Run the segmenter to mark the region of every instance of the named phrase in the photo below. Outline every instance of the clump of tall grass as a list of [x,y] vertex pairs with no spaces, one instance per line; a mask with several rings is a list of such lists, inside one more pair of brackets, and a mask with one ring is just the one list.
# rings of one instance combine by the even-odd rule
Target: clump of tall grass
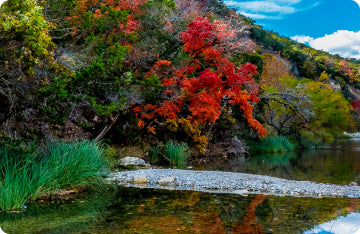
[[296,146],[296,144],[292,144],[286,137],[282,136],[278,136],[278,137],[265,138],[260,140],[261,141],[252,141],[248,142],[250,149],[251,152],[264,153],[268,153],[285,152],[294,150]]
[[150,148],[148,154],[150,158],[151,163],[154,164],[162,164],[166,165],[166,164],[170,163],[170,166],[174,166],[178,168],[182,168],[186,165],[186,161],[189,155],[188,148],[185,144],[175,144],[173,141],[169,140],[171,141],[167,141],[165,145],[158,145]]
[[149,155],[151,164],[155,164],[159,163],[160,159],[161,151],[161,147],[159,146],[155,146],[150,148],[148,153]]
[[91,141],[87,141],[68,143],[61,141],[49,141],[44,148],[32,153],[24,153],[20,156],[18,152],[10,151],[5,147],[0,148],[0,209],[3,210],[17,209],[22,207],[27,201],[36,199],[44,195],[49,195],[60,189],[64,189],[75,186],[83,186],[95,184],[100,181],[101,177],[100,171],[108,166],[106,159],[103,156],[103,149],[99,144]]
[[175,166],[179,168],[181,168],[185,166],[185,162],[187,158],[187,155],[186,150],[184,145],[179,144],[175,144],[171,141],[168,141],[165,145],[164,152],[165,156],[169,159],[170,163],[171,166]]

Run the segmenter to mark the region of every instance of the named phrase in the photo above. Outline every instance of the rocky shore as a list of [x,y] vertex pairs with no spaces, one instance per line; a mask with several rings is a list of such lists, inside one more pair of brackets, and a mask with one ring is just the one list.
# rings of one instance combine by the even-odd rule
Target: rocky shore
[[140,169],[142,170],[115,172],[110,175],[109,180],[115,182],[119,185],[129,187],[134,187],[177,190],[188,190],[204,192],[219,193],[231,193],[245,196],[249,194],[263,194],[281,196],[316,197],[360,197],[360,187],[355,182],[348,185],[341,185],[317,183],[306,181],[298,181],[282,179],[268,176],[256,175],[232,172],[212,171],[199,171],[189,170],[167,169]]

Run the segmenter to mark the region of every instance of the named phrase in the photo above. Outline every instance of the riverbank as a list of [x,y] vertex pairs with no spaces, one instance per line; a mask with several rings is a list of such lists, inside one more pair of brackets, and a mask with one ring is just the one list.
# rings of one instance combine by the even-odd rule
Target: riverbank
[[171,169],[143,169],[141,170],[116,172],[111,174],[108,180],[113,181],[122,186],[129,187],[150,188],[176,190],[189,190],[214,193],[230,193],[242,195],[253,194],[263,194],[281,196],[312,197],[360,197],[360,186],[355,184],[345,185],[341,185],[318,183],[307,181],[298,181],[282,179],[274,177],[231,172],[215,171],[199,171]]

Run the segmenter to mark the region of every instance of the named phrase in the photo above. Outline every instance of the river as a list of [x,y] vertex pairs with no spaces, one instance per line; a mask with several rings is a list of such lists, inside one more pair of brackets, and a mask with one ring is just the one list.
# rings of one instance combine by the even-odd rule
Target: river
[[[101,194],[89,194],[80,198],[65,200],[55,200],[50,203],[37,203],[27,204],[27,208],[21,213],[0,213],[0,226],[6,233],[305,233],[356,233],[360,228],[360,206],[358,198],[310,198],[252,195],[245,197],[233,194],[216,194],[187,191],[171,191],[129,188],[121,188],[116,192]],[[205,169],[212,169],[269,175],[283,178],[330,183],[347,184],[354,181],[359,183],[360,173],[360,142],[347,140],[339,142],[333,147],[325,149],[297,152],[279,155],[260,155],[251,157],[245,160],[224,159],[217,164],[211,164]]]

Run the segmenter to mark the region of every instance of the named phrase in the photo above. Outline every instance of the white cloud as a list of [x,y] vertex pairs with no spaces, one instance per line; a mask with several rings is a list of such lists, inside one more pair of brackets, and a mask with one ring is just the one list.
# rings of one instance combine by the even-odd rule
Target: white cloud
[[301,43],[308,43],[312,48],[325,51],[334,54],[338,54],[343,57],[348,58],[353,58],[360,59],[360,31],[356,32],[345,30],[339,30],[332,34],[317,38],[313,38],[306,36],[295,36],[291,38]]
[[0,0],[0,7],[5,1],[7,0]]
[[352,0],[355,2],[359,5],[360,8],[360,0]]
[[360,232],[360,214],[358,213],[351,213],[345,217],[340,217],[336,219],[319,225],[310,230],[304,232],[303,234],[327,233],[341,234],[345,233],[354,234],[359,234]]
[[[317,5],[319,3],[313,1],[305,0],[249,0],[245,1],[233,0],[225,0],[224,2],[228,7],[236,9],[240,13],[251,18],[256,19],[280,19],[287,15],[289,15],[300,11],[307,10]],[[303,4],[307,1],[308,3]]]
[[319,38],[313,40],[309,42],[310,46],[316,49],[323,50],[333,54],[338,54],[344,57],[351,58],[355,58],[360,59],[360,31],[356,32],[345,30],[339,30],[332,34]]
[[314,40],[314,38],[309,36],[302,35],[299,35],[291,37],[291,39],[296,41],[300,43],[307,43]]
[[295,8],[287,6],[283,6],[278,3],[270,1],[255,1],[249,2],[251,1],[248,1],[244,2],[236,2],[232,4],[232,5],[228,3],[227,5],[235,7],[243,10],[246,12],[256,12],[273,13],[288,14],[293,13],[295,12]]
[[253,14],[240,11],[237,13],[241,13],[240,14],[253,19],[264,19],[269,17],[263,14]]

